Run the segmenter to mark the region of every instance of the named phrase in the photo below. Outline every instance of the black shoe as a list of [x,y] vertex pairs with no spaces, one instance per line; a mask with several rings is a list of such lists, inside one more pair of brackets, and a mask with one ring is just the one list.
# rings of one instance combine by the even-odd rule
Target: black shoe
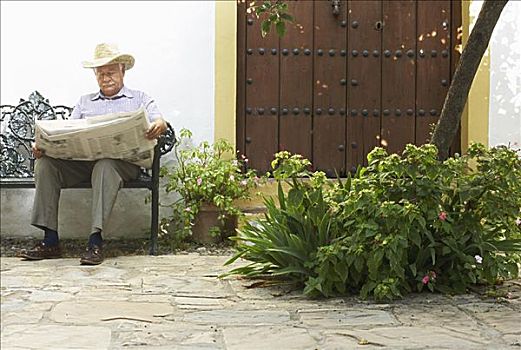
[[48,259],[61,258],[62,256],[61,248],[59,244],[51,246],[47,245],[43,242],[40,242],[31,249],[29,250],[23,250],[17,255],[26,260],[39,260]]
[[80,264],[83,265],[97,265],[101,264],[104,260],[104,259],[101,247],[97,245],[93,245],[92,247],[87,248],[86,252],[84,253],[80,259]]

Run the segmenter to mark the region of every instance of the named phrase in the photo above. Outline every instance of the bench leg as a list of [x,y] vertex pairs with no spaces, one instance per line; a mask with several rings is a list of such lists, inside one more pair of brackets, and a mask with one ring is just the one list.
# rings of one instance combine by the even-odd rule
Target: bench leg
[[151,220],[151,227],[150,248],[150,255],[157,255],[157,244],[159,225],[159,193],[158,189],[155,185],[152,190],[152,196],[151,203],[152,207]]

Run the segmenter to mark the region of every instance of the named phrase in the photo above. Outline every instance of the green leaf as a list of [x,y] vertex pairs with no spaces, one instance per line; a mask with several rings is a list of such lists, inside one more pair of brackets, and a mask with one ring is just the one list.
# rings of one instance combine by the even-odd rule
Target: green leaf
[[264,20],[261,25],[261,34],[263,38],[267,36],[269,34],[271,26],[271,21],[267,20]]
[[303,194],[301,190],[296,188],[292,188],[288,193],[287,203],[289,206],[298,207],[302,204],[303,198]]
[[425,234],[428,238],[431,243],[431,244],[435,244],[435,241],[433,236],[432,236],[431,232],[427,230],[427,231],[424,232]]
[[340,294],[344,294],[346,290],[346,284],[343,282],[337,282],[334,284],[336,291]]
[[474,272],[473,271],[469,271],[467,275],[472,283],[475,284],[476,284],[476,276]]
[[345,282],[348,276],[348,269],[344,262],[340,261],[339,261],[334,265],[334,269],[337,275],[341,280],[343,282]]
[[377,283],[373,281],[367,281],[362,287],[360,291],[360,294],[361,298],[366,299],[369,293],[376,287]]
[[354,265],[357,272],[362,272],[364,265],[365,261],[364,260],[361,256],[357,256],[354,261]]
[[294,257],[298,259],[303,262],[307,261],[307,256],[300,253],[300,252],[286,248],[280,248],[282,247],[278,248],[267,248],[266,250],[270,252],[278,252],[286,254]]
[[436,263],[436,256],[435,249],[431,247],[432,248],[429,248],[432,262],[433,267]]
[[381,265],[384,254],[384,250],[380,249],[379,249],[375,251],[374,251],[367,261],[367,265],[370,277],[371,275],[375,280]]
[[417,276],[417,271],[416,266],[413,262],[413,264],[410,264],[409,267],[414,278],[415,277]]
[[290,15],[286,13],[281,13],[280,16],[280,18],[287,21],[292,22],[294,21],[294,18]]
[[306,280],[304,292],[308,296],[315,295],[317,291],[319,294],[324,295],[322,291],[321,281],[317,278],[313,277],[310,277],[307,282]]
[[279,20],[279,21],[276,22],[276,30],[279,37],[283,37],[285,35],[286,31],[286,27],[285,22]]
[[519,268],[516,262],[511,264],[507,265],[507,270],[510,276],[508,277],[514,279],[519,277]]
[[280,207],[283,210],[287,209],[286,208],[284,191],[283,191],[281,182],[278,182],[278,196]]
[[273,272],[270,274],[273,276],[277,276],[293,274],[308,275],[308,271],[300,267],[294,266],[288,266],[288,267],[277,269]]
[[512,252],[521,251],[521,239],[507,239],[505,240],[488,242],[486,242],[491,244],[495,247],[497,251],[506,252]]
[[409,232],[409,237],[414,244],[418,247],[421,247],[421,239],[420,235],[418,231],[413,229],[413,230]]
[[453,251],[447,246],[443,246],[442,249],[442,256],[444,256],[449,254]]

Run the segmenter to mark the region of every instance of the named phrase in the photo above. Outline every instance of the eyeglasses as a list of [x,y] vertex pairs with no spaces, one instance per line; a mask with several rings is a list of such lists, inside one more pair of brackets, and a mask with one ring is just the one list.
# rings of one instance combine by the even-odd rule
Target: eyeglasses
[[107,77],[111,80],[115,80],[113,79],[120,73],[117,71],[113,71],[105,72],[95,71],[95,74],[98,79],[104,79],[102,78]]

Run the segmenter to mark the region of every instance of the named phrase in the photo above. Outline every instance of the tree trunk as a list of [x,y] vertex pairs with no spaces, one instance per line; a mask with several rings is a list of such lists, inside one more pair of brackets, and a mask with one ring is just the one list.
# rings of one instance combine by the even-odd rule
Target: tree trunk
[[444,160],[448,158],[449,148],[453,141],[459,127],[462,113],[467,100],[471,85],[480,63],[489,43],[494,28],[499,18],[502,11],[508,0],[485,0],[483,4],[474,27],[464,48],[443,106],[441,114],[432,137],[431,143],[437,146],[438,150],[439,159]]

